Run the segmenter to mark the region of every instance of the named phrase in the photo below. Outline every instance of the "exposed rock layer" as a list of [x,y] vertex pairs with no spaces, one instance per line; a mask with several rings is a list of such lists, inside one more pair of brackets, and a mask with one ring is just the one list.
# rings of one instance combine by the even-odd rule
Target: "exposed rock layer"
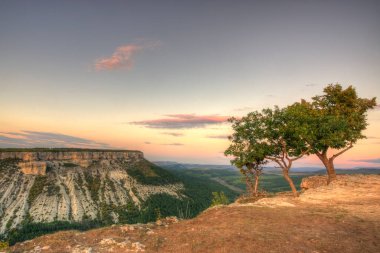
[[[181,198],[182,183],[177,182],[154,184],[145,184],[138,181],[132,176],[130,171],[143,170],[148,177],[160,177],[151,168],[152,164],[145,160],[142,152],[136,151],[75,151],[70,152],[64,151],[39,151],[37,152],[0,152],[0,234],[5,233],[10,229],[15,228],[23,221],[35,222],[70,221],[80,222],[85,219],[97,219],[104,216],[104,207],[120,207],[124,212],[127,205],[133,205],[139,208],[150,196],[161,193],[167,194],[177,198]],[[119,214],[116,210],[107,214],[114,222],[118,221]]]

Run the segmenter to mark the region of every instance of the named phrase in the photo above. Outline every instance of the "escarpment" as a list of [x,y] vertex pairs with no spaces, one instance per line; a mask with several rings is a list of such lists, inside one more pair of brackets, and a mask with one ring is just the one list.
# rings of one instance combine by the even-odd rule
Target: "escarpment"
[[182,199],[183,184],[169,173],[144,159],[143,153],[139,151],[125,151],[65,149],[44,149],[42,150],[12,150],[0,151],[0,235],[26,224],[57,222],[73,222],[94,221],[104,224],[134,221],[143,211],[144,203],[156,195],[163,195],[177,199]]

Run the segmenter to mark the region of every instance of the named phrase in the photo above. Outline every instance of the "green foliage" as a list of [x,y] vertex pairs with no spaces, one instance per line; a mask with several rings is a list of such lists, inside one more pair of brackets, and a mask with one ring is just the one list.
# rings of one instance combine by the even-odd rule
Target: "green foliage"
[[212,193],[213,197],[212,201],[211,206],[222,205],[227,205],[229,202],[228,198],[225,196],[224,192],[214,192]]
[[137,162],[133,164],[126,164],[126,169],[128,174],[137,180],[139,183],[153,185],[157,185],[177,183],[181,181],[169,172],[154,164],[144,159]]
[[100,201],[99,200],[99,191],[101,186],[101,182],[100,177],[98,174],[93,175],[91,171],[87,171],[83,174],[85,175],[85,180],[87,184],[87,186],[90,192],[92,200],[93,200],[96,202]]
[[5,251],[9,249],[9,242],[1,241],[0,242],[0,251]]
[[63,163],[63,166],[69,168],[78,167],[78,165],[73,163]]
[[37,197],[42,193],[47,182],[48,177],[46,176],[36,176],[36,177],[32,186],[29,192],[28,199],[28,201],[29,207]]
[[361,139],[366,137],[361,132],[366,129],[367,123],[366,113],[369,109],[373,109],[376,105],[376,98],[367,99],[358,97],[357,93],[354,87],[350,86],[345,89],[344,90],[340,84],[329,84],[324,90],[324,94],[312,98],[312,102],[304,105],[310,108],[308,112],[313,118],[313,123],[308,125],[311,129],[309,132],[309,139],[313,148],[313,152],[325,152],[328,148],[339,149],[344,148]]
[[64,230],[71,230],[73,229],[82,231],[97,227],[99,227],[99,223],[100,222],[96,221],[87,220],[80,223],[63,221],[56,221],[48,223],[29,223],[23,224],[22,228],[10,230],[8,234],[6,239],[8,240],[10,245],[14,245],[17,242],[28,240],[32,239],[39,236],[57,231]]
[[14,172],[18,171],[18,167],[17,164],[22,160],[18,159],[9,158],[5,159],[0,159],[0,176],[8,177]]

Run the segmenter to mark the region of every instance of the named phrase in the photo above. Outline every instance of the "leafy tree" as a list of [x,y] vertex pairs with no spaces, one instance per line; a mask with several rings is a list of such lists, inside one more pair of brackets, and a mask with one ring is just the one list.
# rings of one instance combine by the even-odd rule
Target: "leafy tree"
[[244,177],[246,182],[247,190],[250,195],[258,196],[258,188],[260,175],[262,174],[262,165],[266,163],[265,157],[264,155],[265,151],[265,147],[257,142],[256,139],[250,138],[252,137],[250,129],[259,127],[260,121],[254,121],[249,123],[258,125],[247,127],[248,122],[246,121],[244,122],[233,118],[229,121],[234,123],[233,128],[235,131],[233,135],[228,138],[233,142],[225,152],[225,156],[233,156],[233,159],[231,160],[231,164],[236,166]]
[[[309,129],[306,137],[311,148],[311,152],[317,155],[326,168],[328,176],[329,182],[337,178],[334,166],[334,159],[352,148],[357,141],[366,137],[362,133],[368,124],[366,114],[369,109],[373,109],[376,105],[376,98],[367,99],[358,97],[357,93],[354,87],[350,86],[344,90],[340,84],[331,84],[324,88],[324,94],[313,97],[311,103],[303,102],[297,106],[303,106],[304,112],[308,111],[309,116]],[[336,150],[335,154],[328,154],[330,150]]]
[[232,143],[225,153],[227,155],[231,155],[235,158],[231,162],[239,167],[239,165],[250,163],[255,164],[261,163],[265,160],[269,160],[278,164],[282,170],[284,178],[289,184],[294,196],[298,196],[296,188],[292,180],[289,175],[289,171],[294,161],[309,153],[309,149],[305,140],[301,137],[304,127],[302,122],[295,119],[294,114],[298,108],[291,109],[287,108],[281,109],[276,107],[273,109],[264,109],[261,113],[256,111],[250,113],[246,116],[240,119],[231,118],[231,121],[234,132],[230,139]]

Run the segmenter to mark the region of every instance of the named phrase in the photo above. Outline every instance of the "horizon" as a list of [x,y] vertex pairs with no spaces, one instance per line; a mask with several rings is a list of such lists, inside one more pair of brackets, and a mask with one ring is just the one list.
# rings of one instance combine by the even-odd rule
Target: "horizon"
[[[0,76],[0,148],[67,148],[122,149],[142,151],[147,159],[154,161],[172,161],[182,163],[229,165],[229,158],[222,154],[229,144],[227,137],[233,131],[226,121],[231,116],[240,117],[250,112],[277,105],[282,106],[321,94],[327,84],[340,83],[345,87],[353,85],[361,98],[380,97],[380,41],[379,22],[380,2],[375,0],[361,1],[301,1],[295,0],[273,1],[197,1],[187,2],[165,1],[158,3],[154,1],[38,1],[1,1],[0,6]],[[380,105],[368,113],[368,126],[364,133],[368,138],[358,141],[353,148],[334,161],[337,168],[380,167]],[[296,161],[295,167],[324,167],[314,155]]]

